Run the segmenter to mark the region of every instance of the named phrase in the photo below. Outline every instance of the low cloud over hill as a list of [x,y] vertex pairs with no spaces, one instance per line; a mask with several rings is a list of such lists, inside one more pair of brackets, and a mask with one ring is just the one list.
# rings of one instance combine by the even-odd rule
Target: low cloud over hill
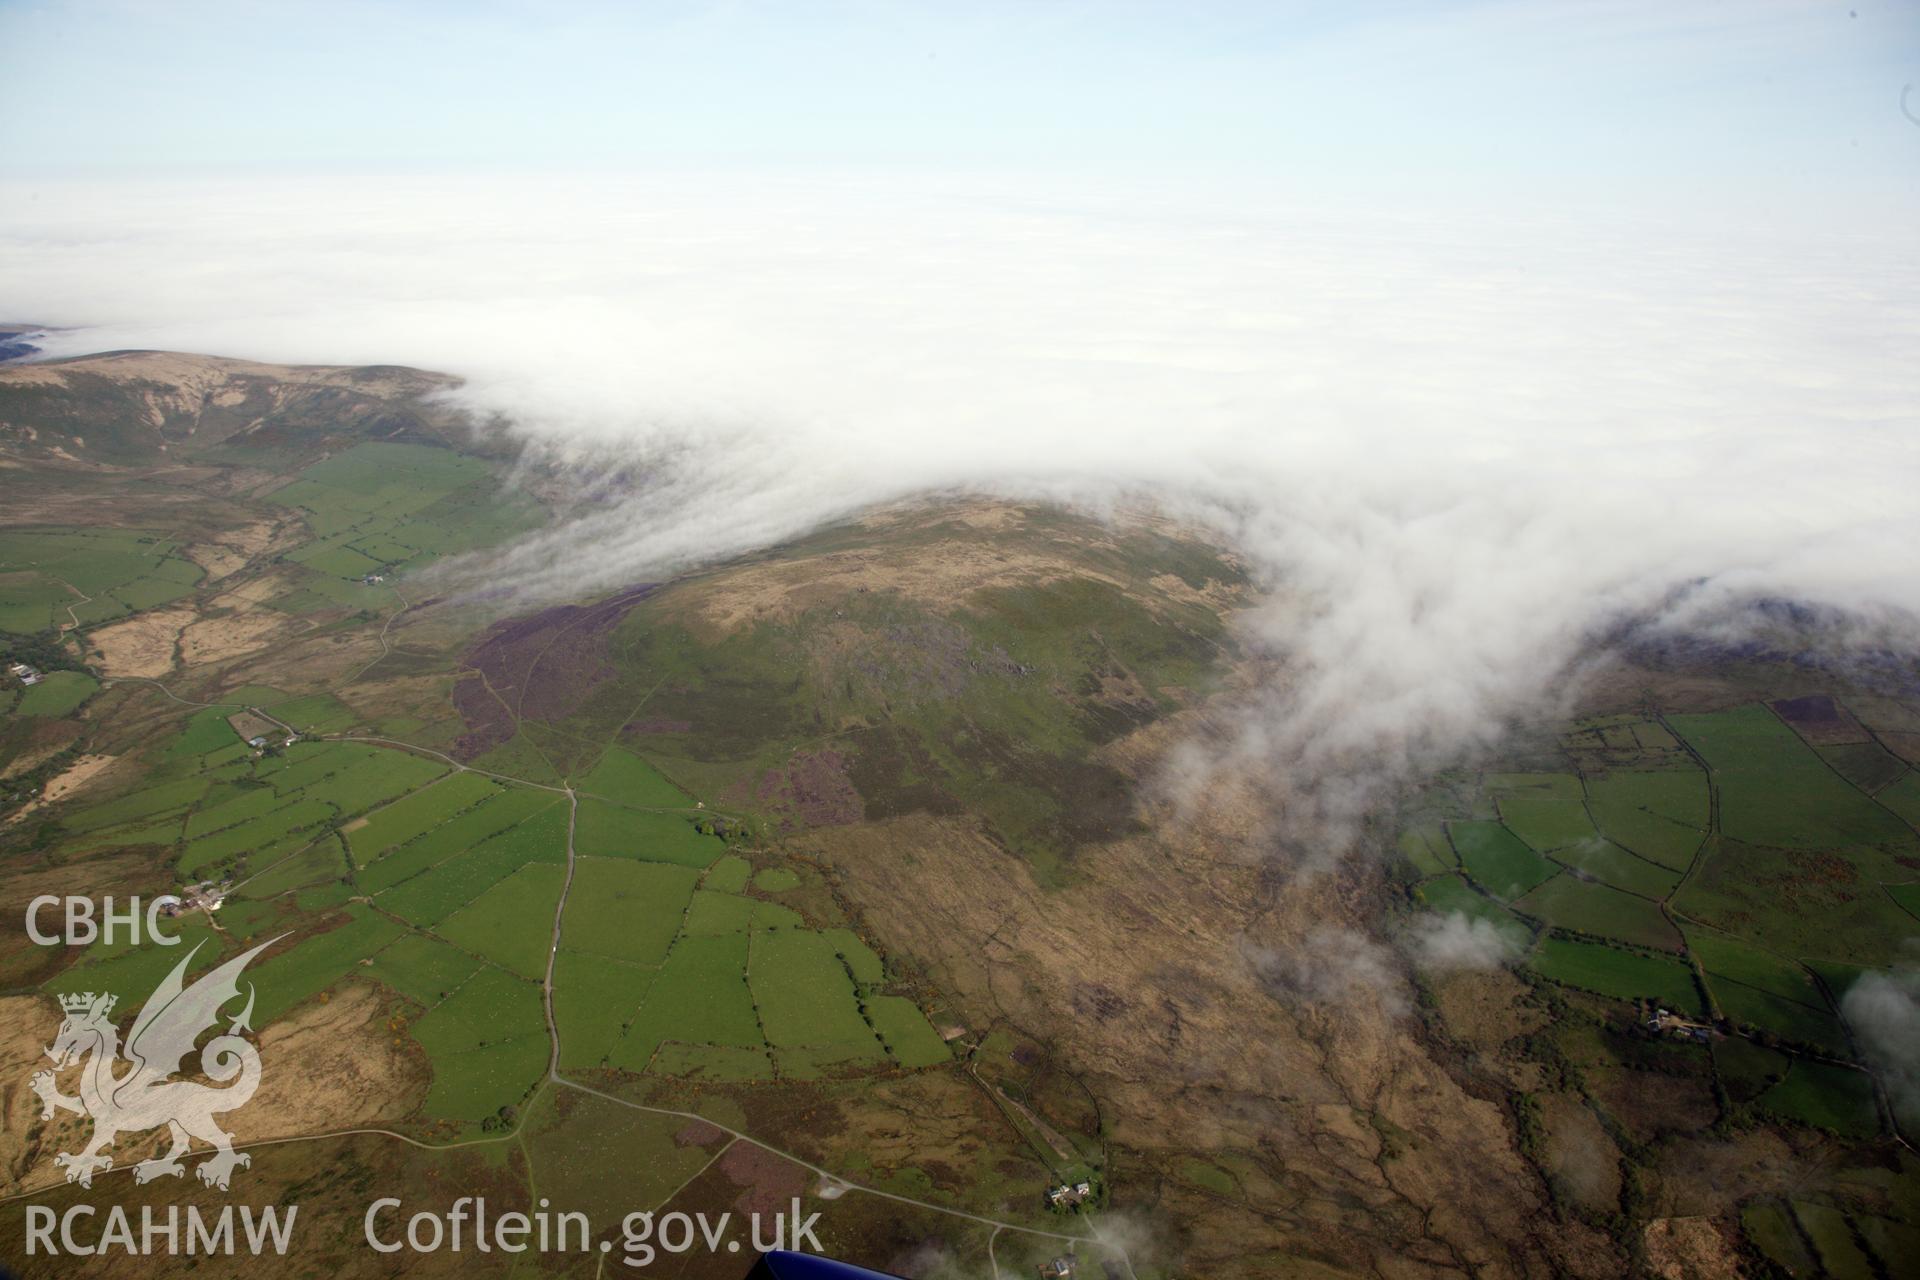
[[18,311],[77,328],[43,341],[52,353],[144,345],[293,361],[407,363],[461,375],[465,407],[511,419],[539,457],[578,464],[600,487],[575,520],[488,569],[566,592],[609,587],[791,535],[853,509],[927,490],[978,489],[1104,503],[1140,494],[1220,531],[1278,594],[1254,627],[1288,661],[1291,677],[1240,736],[1240,751],[1303,762],[1424,755],[1557,688],[1591,636],[1624,617],[1716,619],[1727,605],[1772,595],[1833,605],[1865,620],[1907,617],[1920,603],[1913,341],[1920,331],[1913,252],[1892,235],[1540,216],[1417,218],[1377,209],[1308,212],[1298,200],[1047,193],[963,185],[663,179],[254,184],[223,191],[39,185],[0,220],[0,260]]

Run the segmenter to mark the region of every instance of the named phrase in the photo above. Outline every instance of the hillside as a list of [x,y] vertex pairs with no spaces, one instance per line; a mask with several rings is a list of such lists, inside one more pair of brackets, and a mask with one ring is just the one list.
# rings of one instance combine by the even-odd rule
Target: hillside
[[423,395],[455,384],[446,377],[403,368],[291,367],[153,351],[128,351],[0,367],[0,456],[19,462],[71,467],[148,465],[222,456],[223,446],[265,457],[292,457],[343,437],[402,440],[435,433],[428,423],[447,420],[419,403]]

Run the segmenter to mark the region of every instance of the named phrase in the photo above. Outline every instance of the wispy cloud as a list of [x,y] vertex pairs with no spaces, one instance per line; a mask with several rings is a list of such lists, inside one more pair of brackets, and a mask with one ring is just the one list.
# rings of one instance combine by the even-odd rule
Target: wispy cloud
[[1409,928],[1404,945],[1416,965],[1430,972],[1443,973],[1464,970],[1484,970],[1497,968],[1516,959],[1520,951],[1513,939],[1503,934],[1487,920],[1472,918],[1461,912],[1452,912],[1445,915],[1421,915]]

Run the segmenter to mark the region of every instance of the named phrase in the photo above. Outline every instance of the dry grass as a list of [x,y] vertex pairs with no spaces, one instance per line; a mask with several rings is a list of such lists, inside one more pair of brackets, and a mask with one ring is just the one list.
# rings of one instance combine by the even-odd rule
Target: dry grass
[[263,1069],[261,1085],[253,1101],[230,1117],[238,1141],[242,1141],[390,1124],[408,1115],[424,1097],[430,1074],[406,1033],[389,1026],[388,1000],[377,987],[351,983],[335,991],[329,1000],[309,1003],[265,1028],[258,1039]]
[[116,762],[117,757],[109,755],[80,755],[71,765],[48,781],[40,795],[18,809],[6,819],[9,824],[18,822],[39,809],[56,803],[83,789]]
[[193,608],[169,608],[149,611],[126,620],[91,632],[88,637],[98,656],[98,670],[106,677],[159,678],[172,671],[175,665],[177,644],[184,628],[198,616]]
[[1701,1217],[1656,1219],[1647,1224],[1643,1236],[1647,1266],[1650,1273],[1662,1280],[1734,1280],[1746,1273],[1738,1244],[1712,1220]]
[[[1408,1030],[1394,992],[1355,985],[1334,1002],[1308,1005],[1268,986],[1249,956],[1306,936],[1320,923],[1356,919],[1348,894],[1330,877],[1277,884],[1251,844],[1264,828],[1256,816],[1228,808],[1199,815],[1184,827],[1081,851],[1072,888],[1043,891],[1023,864],[964,822],[922,816],[811,833],[800,842],[845,873],[844,883],[885,946],[916,955],[970,1026],[1016,1026],[1043,1042],[1098,1098],[1116,1144],[1133,1151],[1206,1153],[1258,1143],[1297,1194],[1256,1207],[1214,1198],[1186,1205],[1197,1270],[1224,1268],[1260,1249],[1303,1249],[1361,1270],[1407,1252],[1454,1255],[1505,1274],[1514,1253],[1540,1249],[1539,1184],[1520,1157],[1502,1108],[1465,1092]],[[1545,1245],[1564,1261],[1607,1248],[1576,1231]],[[1408,1135],[1388,1154],[1381,1133]]]
[[1120,588],[1126,584],[1065,564],[1059,557],[1023,549],[948,542],[907,549],[876,547],[829,553],[797,562],[775,562],[751,566],[728,573],[718,589],[697,591],[696,616],[713,632],[725,634],[757,622],[786,620],[816,606],[862,591],[895,592],[916,603],[944,609],[981,588],[1044,584],[1069,577],[1092,578]]
[[261,610],[223,617],[202,619],[191,624],[179,636],[179,647],[183,663],[190,668],[215,664],[265,649],[279,635],[292,629],[286,616],[271,611]]
[[58,1169],[35,1169],[37,1154],[47,1140],[41,1136],[41,1102],[27,1085],[34,1072],[49,1065],[42,1051],[55,1038],[61,1019],[58,1007],[51,998],[36,995],[0,997],[0,1025],[8,1029],[0,1039],[0,1174],[4,1179],[0,1187],[7,1191],[17,1190],[29,1176],[43,1183],[50,1171],[58,1181]]

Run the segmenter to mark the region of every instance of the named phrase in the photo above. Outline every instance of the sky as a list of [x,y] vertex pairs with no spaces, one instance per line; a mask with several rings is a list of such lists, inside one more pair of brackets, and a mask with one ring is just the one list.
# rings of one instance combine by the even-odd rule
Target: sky
[[124,174],[697,169],[1019,172],[1164,182],[1243,181],[1381,189],[1650,194],[1715,190],[1806,195],[1809,184],[1860,198],[1913,197],[1919,127],[1901,113],[1901,88],[1920,77],[1920,7],[1911,0],[1595,0],[1470,3],[882,3],[435,3],[8,0],[0,5],[0,172]]
[[56,325],[51,354],[144,346],[295,362],[415,364],[460,375],[466,405],[511,419],[533,455],[645,475],[639,495],[518,547],[487,572],[556,594],[612,587],[790,536],[873,503],[955,488],[1106,504],[1147,498],[1212,529],[1247,556],[1272,598],[1246,625],[1289,659],[1289,679],[1250,704],[1232,754],[1270,772],[1324,780],[1301,804],[1336,819],[1377,797],[1342,780],[1422,769],[1561,697],[1592,639],[1623,620],[1725,628],[1756,598],[1789,595],[1845,612],[1843,646],[1910,632],[1920,609],[1920,127],[1918,11],[1913,4],[1540,3],[1460,5],[259,5],[185,4],[0,4],[0,317]]

